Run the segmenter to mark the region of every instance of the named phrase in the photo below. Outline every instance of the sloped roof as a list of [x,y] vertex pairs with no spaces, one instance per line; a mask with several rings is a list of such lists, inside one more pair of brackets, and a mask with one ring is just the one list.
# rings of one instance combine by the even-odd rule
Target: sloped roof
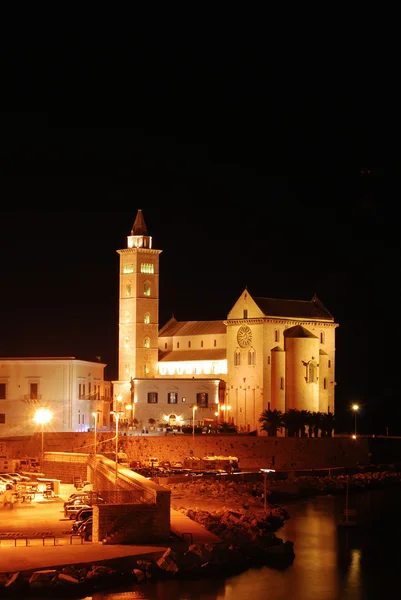
[[315,295],[310,301],[280,299],[256,297],[252,298],[266,317],[302,318],[333,321],[334,318]]
[[159,362],[171,362],[194,361],[198,361],[207,360],[212,361],[221,360],[225,360],[227,355],[226,349],[222,348],[212,348],[214,349],[179,350],[175,350],[168,352],[164,351],[159,353],[159,357],[158,358]]
[[324,355],[328,356],[327,352],[323,351],[325,350],[320,349],[319,351],[319,355]]
[[283,335],[287,338],[312,338],[319,339],[314,334],[301,325],[297,325],[292,327],[285,330]]
[[136,236],[144,235],[148,235],[147,229],[143,215],[142,210],[143,209],[138,209],[137,215],[131,231],[131,235]]
[[173,317],[165,326],[160,329],[159,333],[159,337],[185,336],[215,334],[226,334],[226,326],[224,321],[178,321]]
[[275,347],[270,351],[273,352],[284,352],[284,351],[281,347],[277,346]]

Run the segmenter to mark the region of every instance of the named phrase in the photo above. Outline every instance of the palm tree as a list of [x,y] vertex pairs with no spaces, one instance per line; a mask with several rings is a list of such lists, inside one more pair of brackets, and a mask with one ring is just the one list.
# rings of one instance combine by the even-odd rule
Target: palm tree
[[277,437],[277,430],[281,428],[283,424],[282,419],[282,412],[276,409],[272,410],[268,409],[262,412],[259,420],[262,424],[261,431],[266,431],[268,436]]
[[306,428],[309,422],[311,412],[307,410],[301,410],[300,412],[299,410],[300,429],[300,433],[301,437],[307,437]]
[[321,424],[322,436],[327,437],[332,437],[333,432],[334,428],[335,418],[334,414],[329,412],[330,413],[322,413]]
[[284,427],[286,428],[288,437],[298,437],[301,429],[303,425],[303,421],[300,417],[300,411],[296,409],[289,409],[284,413],[282,418]]
[[319,431],[321,427],[322,414],[323,413],[314,411],[310,413],[309,422],[309,433],[310,437],[315,436],[313,437],[318,437],[319,435]]

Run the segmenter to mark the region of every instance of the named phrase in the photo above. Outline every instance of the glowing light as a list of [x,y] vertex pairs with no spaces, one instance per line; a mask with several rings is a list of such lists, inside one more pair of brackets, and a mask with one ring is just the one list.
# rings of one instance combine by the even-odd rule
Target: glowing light
[[51,420],[52,416],[52,414],[50,410],[46,408],[39,408],[36,412],[33,420],[37,423],[43,425],[47,423]]

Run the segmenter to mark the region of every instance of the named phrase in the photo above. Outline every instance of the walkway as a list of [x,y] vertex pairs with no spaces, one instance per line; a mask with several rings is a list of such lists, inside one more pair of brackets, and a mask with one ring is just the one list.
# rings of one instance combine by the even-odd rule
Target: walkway
[[[170,546],[169,542],[158,545],[106,545],[89,542],[81,543],[80,538],[71,538],[62,532],[71,528],[71,521],[64,518],[62,505],[72,491],[76,491],[73,486],[61,485],[60,498],[50,501],[34,502],[28,506],[20,505],[12,511],[0,510],[0,574],[60,567],[75,564],[97,564],[105,561],[111,566],[116,559],[120,567],[131,569],[139,557],[156,561]],[[221,539],[178,511],[171,509],[171,533],[188,545],[192,543],[220,543]],[[6,539],[5,535],[12,537],[13,533],[23,533],[28,539],[28,547],[24,538],[18,539],[16,547],[13,539]],[[33,539],[39,532],[54,535],[55,539],[48,537],[44,541],[40,538]]]

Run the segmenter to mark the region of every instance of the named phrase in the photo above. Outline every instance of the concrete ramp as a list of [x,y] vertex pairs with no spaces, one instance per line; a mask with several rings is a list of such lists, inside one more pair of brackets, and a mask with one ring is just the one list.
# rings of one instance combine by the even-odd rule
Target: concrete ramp
[[205,529],[202,525],[192,520],[177,510],[171,509],[170,524],[171,532],[179,538],[189,544],[193,543],[206,544],[204,543],[214,544],[221,543],[223,539]]

